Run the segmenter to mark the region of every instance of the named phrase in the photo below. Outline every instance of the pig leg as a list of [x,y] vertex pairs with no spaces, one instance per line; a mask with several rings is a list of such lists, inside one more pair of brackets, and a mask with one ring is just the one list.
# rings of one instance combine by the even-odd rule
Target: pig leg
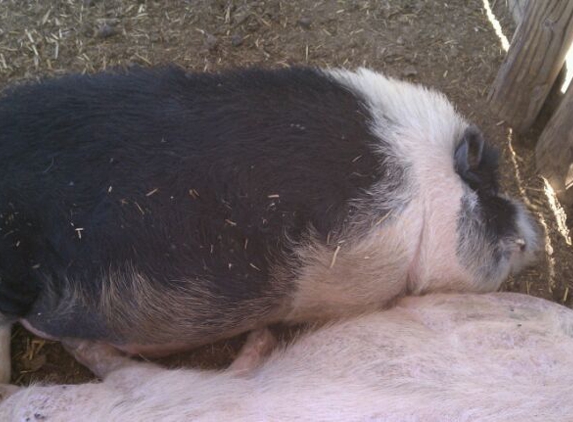
[[276,347],[277,341],[269,329],[265,328],[250,332],[245,343],[239,352],[238,356],[229,367],[228,370],[233,373],[240,376],[245,374],[259,366],[263,359]]
[[103,379],[112,372],[126,366],[137,365],[137,362],[124,355],[119,351],[113,347],[107,344],[85,340],[67,339],[62,341],[63,345],[68,352],[73,355],[77,361],[88,368],[99,378]]
[[9,382],[11,375],[11,359],[10,352],[11,334],[11,330],[12,324],[5,321],[0,320],[0,384]]

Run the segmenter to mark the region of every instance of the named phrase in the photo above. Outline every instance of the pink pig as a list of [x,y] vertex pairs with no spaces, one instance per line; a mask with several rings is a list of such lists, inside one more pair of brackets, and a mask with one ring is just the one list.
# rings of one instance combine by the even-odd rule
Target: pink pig
[[113,421],[306,421],[565,421],[573,418],[573,311],[548,301],[519,294],[499,293],[482,295],[462,294],[441,294],[404,298],[392,309],[333,323],[303,335],[285,348],[277,348],[265,359],[263,350],[271,344],[265,331],[253,332],[236,362],[227,371],[207,371],[188,369],[168,370],[151,363],[141,363],[123,356],[108,345],[80,342],[71,347],[77,358],[102,377],[104,382],[80,385],[15,387],[6,385],[1,390],[5,398],[0,407],[0,421],[40,420],[59,421],[82,420]]

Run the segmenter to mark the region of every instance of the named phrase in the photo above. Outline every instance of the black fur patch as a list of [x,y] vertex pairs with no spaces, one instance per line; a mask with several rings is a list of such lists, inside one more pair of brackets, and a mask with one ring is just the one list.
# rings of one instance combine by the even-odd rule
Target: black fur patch
[[339,230],[350,211],[349,201],[358,198],[384,174],[384,157],[374,154],[375,139],[367,127],[368,112],[355,96],[330,78],[313,69],[298,68],[270,71],[256,69],[219,74],[189,74],[177,68],[133,69],[128,72],[68,76],[39,83],[20,86],[6,92],[0,102],[0,209],[2,220],[0,228],[0,313],[33,319],[37,327],[55,336],[108,337],[98,320],[96,301],[90,311],[72,303],[62,315],[48,315],[61,308],[69,285],[75,285],[88,300],[99,297],[107,270],[120,270],[130,265],[160,289],[195,284],[205,291],[212,313],[203,319],[214,326],[242,315],[241,304],[264,297],[277,301],[293,287],[286,283],[277,289],[270,277],[273,266],[284,266],[292,254],[292,244],[302,240],[312,226],[323,240],[329,232]]
[[[457,226],[457,230],[459,234],[458,253],[460,258],[465,257],[472,261],[464,263],[470,267],[471,262],[488,262],[488,266],[479,269],[485,278],[495,277],[500,261],[509,259],[509,250],[503,247],[502,241],[509,239],[519,232],[517,225],[517,208],[512,202],[502,197],[489,195],[478,195],[478,205],[473,208],[470,204],[468,195],[463,195],[462,204]],[[484,257],[480,255],[484,252],[477,249],[471,253],[467,253],[473,248],[478,248],[486,246],[488,255]],[[477,232],[483,236],[476,237]],[[484,239],[487,243],[482,245]]]

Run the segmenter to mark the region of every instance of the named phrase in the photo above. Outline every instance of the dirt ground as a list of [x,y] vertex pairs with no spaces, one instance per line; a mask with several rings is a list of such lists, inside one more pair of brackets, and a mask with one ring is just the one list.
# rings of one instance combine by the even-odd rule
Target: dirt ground
[[[0,88],[13,81],[72,72],[93,72],[114,66],[151,65],[174,62],[189,69],[210,71],[254,64],[270,67],[304,64],[353,68],[367,66],[394,76],[422,83],[443,91],[469,119],[480,125],[488,138],[499,145],[503,154],[503,180],[508,193],[523,198],[546,229],[546,248],[537,265],[506,283],[503,289],[528,293],[572,306],[570,271],[573,265],[572,250],[558,230],[556,219],[548,204],[542,180],[535,173],[531,144],[538,132],[534,130],[522,139],[511,139],[507,126],[490,113],[487,103],[487,94],[504,54],[484,10],[482,0],[394,0],[390,1],[374,0],[259,0],[122,1],[116,0],[0,0]],[[59,345],[37,339],[18,326],[14,331],[13,350],[13,381],[24,386],[33,381],[65,382],[74,383],[92,379],[91,374],[71,359]],[[194,352],[163,362],[171,365],[186,364],[207,368],[224,366],[233,357],[242,338],[199,349]],[[514,28],[504,0],[496,0],[493,9],[509,39]]]

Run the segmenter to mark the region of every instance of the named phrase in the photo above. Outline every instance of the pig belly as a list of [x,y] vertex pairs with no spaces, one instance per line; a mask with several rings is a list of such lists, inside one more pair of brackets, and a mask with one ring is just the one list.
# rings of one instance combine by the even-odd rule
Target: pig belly
[[[140,355],[148,357],[161,357],[190,350],[199,346],[197,343],[185,342],[175,342],[159,344],[116,344],[112,342],[103,340],[101,343],[110,345],[123,352],[130,355]],[[29,321],[24,319],[19,321],[26,329],[36,336],[52,341],[61,341],[65,339],[64,337],[57,337],[49,334],[32,326]]]
[[41,297],[36,303],[33,311],[20,320],[23,326],[40,337],[51,340],[62,341],[66,339],[86,340],[110,345],[128,354],[140,354],[152,357],[166,355],[188,350],[226,338],[230,338],[240,334],[281,320],[284,313],[280,301],[273,298],[253,299],[247,303],[241,302],[236,305],[229,306],[219,302],[183,294],[175,298],[161,291],[154,291],[144,297],[151,297],[158,302],[128,305],[121,302],[121,297],[133,298],[140,293],[128,291],[119,295],[104,308],[90,305],[78,300],[67,302],[61,299],[57,302]]
[[139,355],[151,358],[155,358],[167,356],[177,353],[184,352],[198,347],[197,343],[173,342],[174,343],[160,344],[121,344],[121,345],[110,343],[109,344],[119,350],[129,355]]

